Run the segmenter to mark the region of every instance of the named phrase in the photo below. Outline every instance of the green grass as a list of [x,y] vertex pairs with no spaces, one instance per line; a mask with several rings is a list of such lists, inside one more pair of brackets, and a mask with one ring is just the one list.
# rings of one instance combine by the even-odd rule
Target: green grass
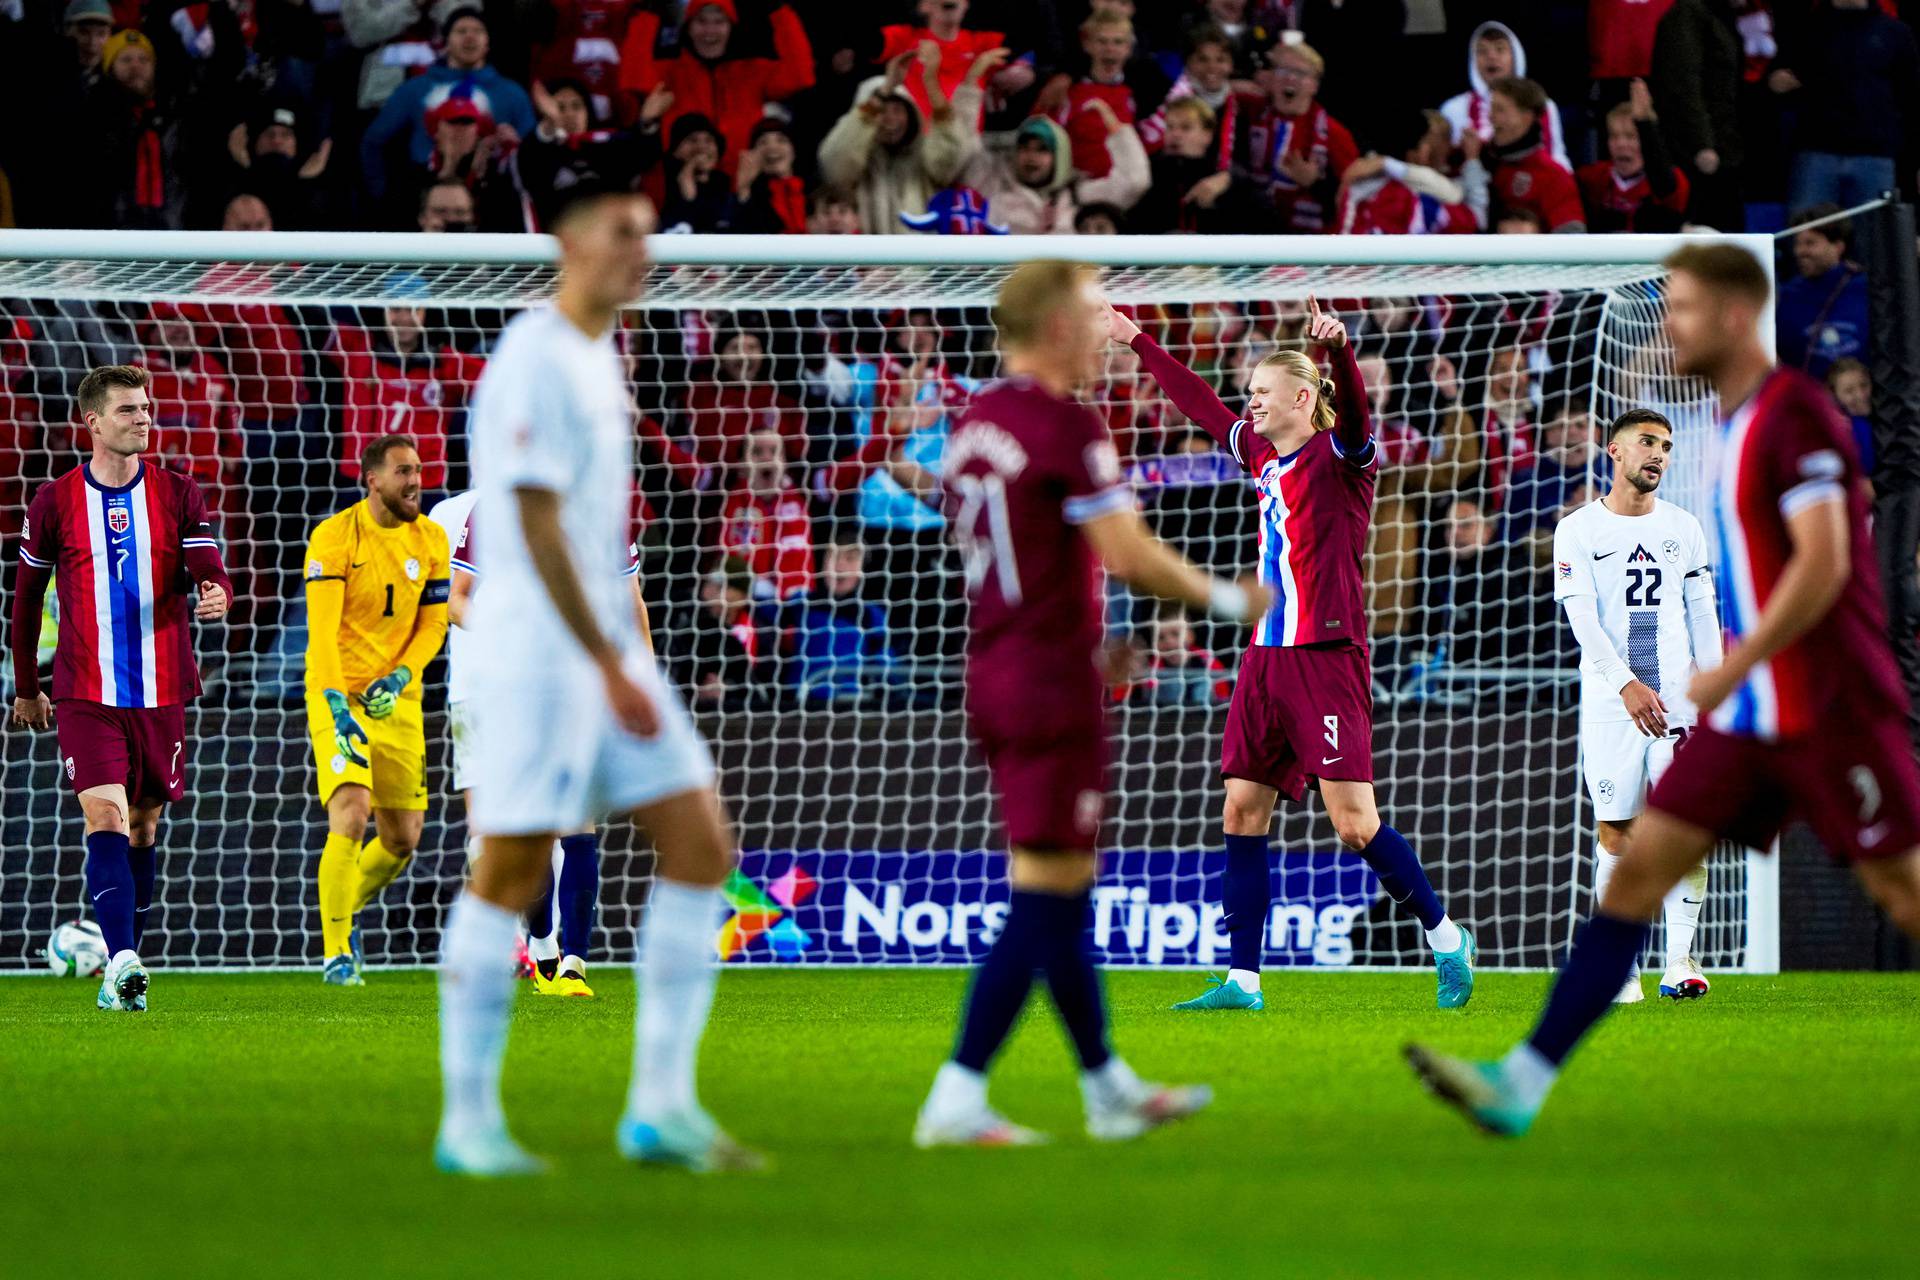
[[157,976],[148,1016],[96,1014],[90,983],[0,981],[0,1271],[23,1277],[82,1267],[99,1276],[562,1277],[1116,1276],[1608,1276],[1910,1275],[1913,1212],[1920,1190],[1920,974],[1721,978],[1705,1003],[1630,1007],[1609,1020],[1578,1058],[1531,1136],[1514,1143],[1485,1139],[1419,1092],[1396,1052],[1410,1036],[1471,1052],[1502,1049],[1530,1023],[1545,977],[1489,974],[1464,1014],[1433,1011],[1431,977],[1305,974],[1272,976],[1264,1015],[1170,1015],[1164,1006],[1199,989],[1191,974],[1115,975],[1110,982],[1118,1045],[1145,1075],[1213,1082],[1219,1101],[1204,1117],[1123,1148],[1096,1147],[1077,1135],[1078,1105],[1063,1038],[1044,1006],[1030,1016],[996,1070],[995,1099],[1013,1116],[1062,1136],[1042,1151],[918,1153],[907,1142],[915,1107],[948,1044],[963,974],[728,972],[702,1062],[702,1092],[717,1116],[779,1161],[767,1179],[704,1180],[621,1165],[610,1143],[629,1063],[633,987],[609,968],[592,1003],[520,998],[504,1088],[517,1134],[558,1166],[542,1181],[480,1185],[437,1176],[427,1162],[438,1102],[432,975],[374,973],[364,991],[326,990],[312,975]]

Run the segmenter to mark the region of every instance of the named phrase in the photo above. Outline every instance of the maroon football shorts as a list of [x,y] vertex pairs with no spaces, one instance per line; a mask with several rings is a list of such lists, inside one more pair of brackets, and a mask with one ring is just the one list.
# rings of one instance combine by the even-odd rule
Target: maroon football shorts
[[969,727],[987,762],[1010,847],[1041,851],[1095,851],[1106,803],[1108,747],[1102,688],[1096,676],[1084,681],[1058,682],[1033,679],[1018,690],[970,685],[967,700]]
[[55,705],[55,721],[63,771],[76,794],[98,786],[124,784],[130,804],[179,801],[184,795],[184,707],[177,705],[148,708],[122,708],[76,699],[63,699]]
[[1346,642],[1336,645],[1287,647],[1250,645],[1244,657],[1232,693],[1222,747],[1221,774],[1270,786],[1298,802],[1310,780],[1373,782],[1371,669],[1368,651]]
[[1835,717],[1823,728],[1788,741],[1772,743],[1703,726],[1693,731],[1648,799],[1648,807],[1747,847],[1766,850],[1790,820],[1803,819],[1833,856],[1856,862],[1903,855],[1920,844],[1920,778],[1902,714],[1881,711],[1849,717]]

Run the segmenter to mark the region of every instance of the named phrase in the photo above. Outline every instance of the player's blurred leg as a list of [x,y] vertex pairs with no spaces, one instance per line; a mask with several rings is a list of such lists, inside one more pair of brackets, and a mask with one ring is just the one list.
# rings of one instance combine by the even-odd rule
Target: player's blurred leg
[[1620,857],[1599,910],[1581,929],[1531,1036],[1497,1062],[1473,1062],[1440,1054],[1420,1045],[1408,1045],[1407,1058],[1431,1090],[1489,1132],[1513,1136],[1526,1132],[1551,1089],[1567,1055],[1610,1008],[1623,981],[1649,941],[1651,916],[1667,891],[1710,852],[1712,834],[1655,809],[1640,817],[1632,846]]
[[129,845],[128,860],[132,883],[134,911],[132,948],[137,954],[143,950],[146,929],[153,900],[156,880],[156,849],[152,843],[141,846]]
[[353,917],[353,900],[358,842],[354,836],[330,832],[325,841],[318,871],[318,893],[321,918],[324,962],[323,977],[330,985],[361,985],[351,962],[350,936]]
[[720,887],[736,854],[730,826],[715,794],[705,787],[640,806],[634,816],[653,838],[659,856],[657,876],[648,900],[635,963],[638,1000],[632,1077],[625,1111],[616,1128],[616,1145],[624,1157],[635,1162],[673,1164],[699,1172],[751,1172],[765,1167],[764,1158],[731,1139],[698,1102],[696,1086],[698,1052],[708,1021],[717,978],[715,942],[723,902]]
[[1225,833],[1226,865],[1222,882],[1222,899],[1230,946],[1230,968],[1225,980],[1199,997],[1174,1005],[1177,1010],[1245,1009],[1259,1012],[1264,1006],[1259,972],[1264,950],[1265,932],[1272,901],[1269,850],[1266,836]]
[[1695,999],[1705,996],[1711,988],[1692,954],[1700,914],[1708,886],[1708,868],[1703,864],[1686,875],[1665,897],[1663,905],[1667,936],[1665,971],[1660,982],[1660,996],[1673,999]]
[[[554,994],[550,985],[557,972],[560,958],[560,949],[555,918],[555,876],[550,872],[543,882],[541,891],[524,915],[527,955],[533,966],[532,980],[537,994]],[[554,858],[558,858],[558,847],[556,843]]]
[[[129,862],[129,836],[123,830],[94,830],[86,836],[87,853],[84,869],[87,889],[109,958],[97,1000],[98,1008],[130,1012],[143,1007],[148,978],[136,951],[136,886]],[[124,812],[115,806],[111,821],[124,826]],[[91,823],[97,806],[82,802]]]
[[914,1140],[921,1147],[946,1145],[1025,1146],[1045,1141],[1044,1136],[1006,1120],[991,1109],[987,1101],[987,1070],[1024,1006],[1040,963],[1038,940],[1046,904],[1037,901],[1042,895],[1016,890],[1012,893],[1005,925],[976,970],[963,1012],[959,1038],[951,1060],[941,1067],[916,1121]]
[[498,1089],[514,990],[512,955],[518,928],[518,910],[501,902],[524,903],[537,886],[536,876],[545,874],[545,856],[551,837],[488,837],[486,857],[476,863],[473,883],[455,900],[445,931],[439,982],[443,1111],[435,1148],[435,1164],[444,1171],[479,1176],[506,1176],[539,1172],[545,1166],[518,1146],[508,1133]]
[[[1608,850],[1603,839],[1597,839],[1595,848],[1594,899],[1596,904],[1603,899],[1614,868],[1618,861],[1618,855]],[[1643,1002],[1645,998],[1638,959],[1635,965],[1615,997],[1615,1003],[1627,1004]]]

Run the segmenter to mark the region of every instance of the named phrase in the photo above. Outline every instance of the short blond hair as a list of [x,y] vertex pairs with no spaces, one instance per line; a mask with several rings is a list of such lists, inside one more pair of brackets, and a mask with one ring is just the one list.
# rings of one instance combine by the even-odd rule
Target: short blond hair
[[1056,259],[1040,259],[1022,263],[1015,267],[1000,287],[991,314],[1002,346],[1015,348],[1029,346],[1042,337],[1048,322],[1062,306],[1070,304],[1076,292],[1085,281],[1095,278],[1097,269],[1093,264]]
[[1270,53],[1270,61],[1277,61],[1280,55],[1290,52],[1298,54],[1309,67],[1317,78],[1324,78],[1326,62],[1323,56],[1311,46],[1302,41],[1296,42],[1283,42],[1275,46]]
[[1330,430],[1335,424],[1336,416],[1332,398],[1334,388],[1332,382],[1324,377],[1312,359],[1303,352],[1295,349],[1280,349],[1263,358],[1255,367],[1254,373],[1267,368],[1277,368],[1313,390],[1316,399],[1311,411],[1312,425],[1316,431]]
[[1097,5],[1079,27],[1079,32],[1083,37],[1098,31],[1114,30],[1123,31],[1130,37],[1135,35],[1133,24],[1126,14]]
[[1204,101],[1196,97],[1182,97],[1167,103],[1163,112],[1169,119],[1177,114],[1191,116],[1210,132],[1218,130],[1218,117],[1214,110]]
[[83,416],[103,413],[113,390],[144,390],[149,386],[150,378],[148,371],[136,365],[108,365],[92,369],[82,380],[76,392],[76,398]]

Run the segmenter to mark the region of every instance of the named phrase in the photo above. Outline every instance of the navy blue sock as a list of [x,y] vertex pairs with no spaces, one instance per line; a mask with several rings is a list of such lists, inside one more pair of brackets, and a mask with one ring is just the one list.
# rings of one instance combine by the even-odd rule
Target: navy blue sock
[[1036,941],[1045,907],[1035,910],[1037,895],[1015,891],[1012,897],[1004,928],[977,969],[967,1003],[953,1061],[981,1073],[1004,1042],[1027,999],[1038,963]]
[[1597,912],[1580,931],[1566,964],[1556,982],[1528,1044],[1557,1067],[1589,1029],[1607,1013],[1648,942],[1651,926],[1648,922],[1624,920]]
[[153,901],[156,876],[156,848],[152,846],[128,848],[128,861],[133,887],[134,916],[133,931],[133,948],[137,953],[141,950],[150,909]]
[[1222,884],[1222,900],[1230,943],[1231,968],[1259,973],[1264,952],[1264,934],[1272,902],[1267,836],[1226,834],[1224,838],[1227,858]]
[[1111,1056],[1106,1035],[1106,1011],[1100,975],[1094,963],[1088,928],[1090,890],[1069,897],[1041,894],[1023,895],[1033,898],[1033,908],[1045,922],[1040,934],[1041,964],[1061,1018],[1071,1038],[1083,1070],[1102,1068]]
[[550,872],[544,880],[544,887],[539,897],[526,909],[523,918],[530,937],[545,938],[554,930],[555,879]]
[[87,891],[110,958],[121,950],[135,950],[135,884],[129,865],[129,838],[127,834],[101,831],[86,836],[85,876]]
[[590,954],[599,882],[600,850],[598,836],[592,832],[567,836],[561,839],[563,858],[557,889],[560,918],[561,954],[587,959]]
[[1397,903],[1410,906],[1424,928],[1433,929],[1445,918],[1446,913],[1418,858],[1405,839],[1393,828],[1382,823],[1373,839],[1360,853],[1376,873],[1389,896]]

